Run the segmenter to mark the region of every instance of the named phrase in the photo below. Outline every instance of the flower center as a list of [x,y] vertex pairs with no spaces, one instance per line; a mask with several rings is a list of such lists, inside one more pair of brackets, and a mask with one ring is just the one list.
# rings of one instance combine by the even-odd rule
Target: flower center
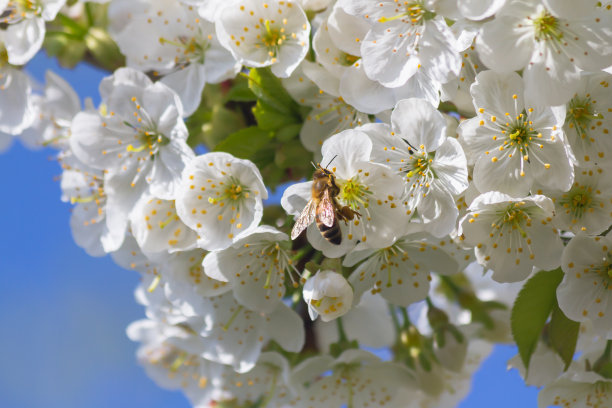
[[575,96],[569,103],[566,118],[566,123],[569,128],[574,128],[578,134],[582,139],[587,139],[587,131],[592,120],[598,119],[602,119],[602,115],[594,112],[592,102],[589,97],[580,98],[582,97]]
[[597,274],[602,279],[602,283],[605,289],[612,289],[612,252],[607,252],[602,258],[602,262],[598,265],[592,265],[591,271]]
[[400,169],[400,171],[404,171],[406,174],[406,178],[409,179],[416,175],[420,178],[426,179],[428,181],[435,179],[435,174],[431,166],[436,153],[428,153],[423,151],[415,155],[411,155],[413,158],[406,167]]
[[381,17],[378,21],[382,23],[399,19],[403,22],[413,24],[420,24],[424,21],[430,20],[434,18],[436,14],[426,9],[422,1],[416,1],[414,2],[406,2],[405,7],[405,11],[401,13],[391,17]]
[[559,202],[564,208],[572,214],[574,218],[579,219],[583,216],[586,211],[595,206],[594,198],[592,194],[592,187],[585,185],[580,185],[576,183],[570,190],[569,192],[563,195]]
[[[398,268],[399,266],[399,262],[407,262],[410,258],[405,250],[401,246],[396,243],[390,247],[384,248],[378,251],[378,259],[381,280],[377,281],[375,286],[372,291],[372,295],[382,291],[383,282],[382,278],[386,278],[386,284],[384,284],[387,287],[392,287],[395,282],[400,286],[403,282],[400,276],[395,281],[393,272],[404,272]],[[414,264],[418,270],[418,265]],[[386,271],[386,277],[384,275]]]
[[13,0],[8,2],[5,8],[0,15],[0,28],[4,28],[3,25],[15,24],[21,21],[29,15],[34,15],[39,16],[42,12],[42,8],[39,0]]
[[136,110],[132,115],[137,119],[135,124],[126,121],[122,122],[136,132],[135,137],[139,145],[137,146],[130,144],[126,147],[126,151],[136,153],[149,149],[149,154],[152,156],[156,154],[161,146],[164,146],[170,143],[170,139],[158,132],[156,125],[139,103],[136,97],[132,97],[132,101],[135,105]]
[[227,181],[218,183],[225,187],[216,191],[216,197],[209,197],[208,200],[210,204],[219,204],[220,206],[224,206],[226,202],[230,202],[232,206],[238,208],[242,202],[250,196],[250,190],[242,185],[239,180],[233,177],[229,177]]
[[337,180],[337,184],[341,184],[340,189],[340,199],[347,205],[354,210],[360,207],[367,208],[368,206],[368,201],[367,196],[372,193],[367,189],[369,188],[360,182],[356,175],[350,179],[343,182]]
[[175,58],[177,65],[185,65],[191,62],[194,62],[204,64],[206,51],[210,46],[207,40],[200,38],[184,36],[179,36],[174,41],[160,36],[159,41],[162,45],[167,44],[171,45],[179,49],[184,50]]
[[[513,147],[518,148],[522,155],[526,156],[529,152],[529,148],[534,137],[538,138],[538,132],[531,127],[532,123],[528,118],[526,113],[523,112],[510,122],[509,122],[502,126],[502,133],[506,135],[506,139],[503,143],[506,148]],[[527,158],[524,160],[528,160],[528,156]]]
[[340,64],[343,66],[351,66],[357,61],[361,58],[361,57],[348,54],[343,52],[340,58]]
[[558,19],[551,15],[548,11],[544,11],[536,18],[533,21],[535,32],[535,39],[538,41],[545,40],[555,40],[560,41],[564,34],[559,30],[559,23]]
[[268,55],[272,57],[276,57],[279,48],[286,39],[286,35],[284,33],[284,28],[280,28],[272,27],[270,20],[265,20],[264,25],[265,30],[262,35],[258,35],[264,47],[268,48]]
[[[285,280],[285,274],[287,274],[291,280],[293,287],[297,289],[302,274],[297,270],[292,259],[288,256],[289,246],[288,242],[275,242],[267,241],[256,244],[245,244],[243,250],[237,257],[247,256],[254,257],[253,262],[246,267],[249,274],[255,273],[259,276],[265,273],[264,289],[273,289],[282,287]],[[284,292],[280,291],[277,294],[280,299]],[[297,277],[297,280],[293,277],[294,273]],[[259,277],[254,280],[258,281]]]
[[523,228],[525,225],[530,226],[531,224],[531,218],[527,211],[520,208],[526,203],[522,202],[515,202],[517,203],[512,203],[504,210],[499,213],[500,217],[497,222],[492,223],[492,227],[498,230],[500,230],[505,227],[519,232],[524,239],[527,235]]
[[[189,276],[195,284],[200,284],[203,278],[207,278],[203,271],[202,262],[206,254],[203,254],[202,256],[190,258],[190,261],[193,262],[189,268]],[[219,282],[222,286],[226,284],[225,282]]]

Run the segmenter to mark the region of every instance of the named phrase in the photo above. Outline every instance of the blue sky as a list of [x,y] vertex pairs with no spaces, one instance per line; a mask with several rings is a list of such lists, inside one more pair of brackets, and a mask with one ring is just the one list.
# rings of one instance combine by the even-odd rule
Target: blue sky
[[[70,205],[61,202],[59,184],[56,180],[61,171],[50,148],[31,152],[16,142],[10,149],[0,156],[0,188],[4,199],[0,201],[0,370],[0,408],[98,408],[117,407],[180,408],[190,406],[180,393],[163,390],[148,379],[135,359],[136,346],[127,339],[124,328],[131,322],[143,317],[143,309],[133,300],[133,291],[138,281],[138,274],[120,269],[109,257],[92,258],[74,244],[69,227]],[[516,353],[514,347],[498,346],[475,375],[472,391],[459,408],[501,408],[536,407],[537,389],[525,387],[516,371],[506,372],[506,361]],[[73,85],[82,98],[92,97],[95,103],[99,103],[98,84],[104,73],[87,66],[80,66],[75,70],[62,69],[52,60],[40,53],[26,68],[42,84],[46,68],[52,69]]]

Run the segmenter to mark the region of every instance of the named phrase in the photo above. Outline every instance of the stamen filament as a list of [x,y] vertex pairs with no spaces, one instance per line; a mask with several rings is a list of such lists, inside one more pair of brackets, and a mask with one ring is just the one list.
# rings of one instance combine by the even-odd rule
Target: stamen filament
[[229,330],[230,327],[233,322],[237,317],[241,311],[242,311],[243,307],[241,304],[232,315],[226,324],[226,325],[223,326],[223,330],[225,331]]

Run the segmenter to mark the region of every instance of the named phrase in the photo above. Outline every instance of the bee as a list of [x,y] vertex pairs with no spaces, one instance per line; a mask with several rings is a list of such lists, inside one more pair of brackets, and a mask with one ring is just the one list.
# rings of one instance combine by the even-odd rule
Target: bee
[[[343,220],[345,224],[356,216],[360,217],[362,215],[347,206],[343,206],[338,203],[336,198],[340,192],[340,188],[336,185],[334,173],[318,164],[314,173],[311,191],[311,198],[296,221],[291,233],[291,239],[297,238],[303,230],[307,228],[314,220],[322,236],[329,242],[335,245],[340,245],[342,241],[341,231],[339,225],[338,220]],[[334,157],[328,165],[333,161]]]

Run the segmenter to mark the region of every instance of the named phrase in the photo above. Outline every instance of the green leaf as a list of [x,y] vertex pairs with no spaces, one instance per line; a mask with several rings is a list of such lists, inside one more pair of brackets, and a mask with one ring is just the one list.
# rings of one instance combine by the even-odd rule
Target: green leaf
[[249,87],[249,82],[239,75],[233,82],[232,86],[229,91],[225,96],[225,100],[228,101],[249,102],[256,101],[257,97]]
[[267,103],[262,100],[258,100],[256,105],[253,109],[253,113],[257,121],[259,127],[264,130],[276,130],[296,123],[297,119],[293,114],[289,114],[278,110],[273,106]]
[[248,127],[231,134],[225,139],[215,146],[215,151],[223,151],[240,158],[249,158],[258,150],[267,144],[271,140],[272,132],[265,131],[253,126],[254,127]]
[[541,271],[528,280],[519,293],[511,311],[511,327],[513,337],[518,347],[520,356],[527,371],[530,359],[535,349],[545,324],[556,302],[556,289],[563,277],[563,272],[559,268],[552,271]]
[[79,35],[82,39],[86,35],[88,27],[86,27],[80,24],[74,19],[62,13],[57,13],[55,22],[59,23],[64,29],[64,31],[74,34]]
[[567,370],[574,356],[579,330],[580,324],[568,318],[559,307],[557,301],[554,302],[549,328],[550,344],[552,347],[559,355],[565,363],[565,370]]
[[229,136],[245,127],[244,120],[242,115],[219,104],[214,106],[212,109],[210,121],[202,125],[201,130],[201,136],[205,144],[210,147],[216,146]]
[[298,113],[297,105],[284,88],[279,78],[272,74],[268,68],[252,68],[248,74],[249,82],[249,87],[258,99],[273,107],[275,110],[289,114]]
[[99,27],[91,27],[84,38],[85,43],[88,49],[95,58],[99,65],[108,70],[113,71],[121,66],[125,65],[125,59],[118,46],[110,36],[107,31]]
[[312,168],[310,162],[312,158],[312,153],[308,151],[298,142],[288,143],[281,144],[277,150],[274,161],[276,165],[283,169],[290,168],[297,171],[305,169],[309,170]]
[[291,140],[298,136],[302,127],[303,123],[297,123],[295,124],[289,125],[279,129],[276,135],[276,139],[281,142],[286,142]]
[[54,32],[50,35],[47,35],[44,41],[44,46],[48,55],[56,57],[61,65],[65,67],[72,68],[83,59],[87,50],[85,43],[83,41],[75,39],[73,35],[62,32]]

